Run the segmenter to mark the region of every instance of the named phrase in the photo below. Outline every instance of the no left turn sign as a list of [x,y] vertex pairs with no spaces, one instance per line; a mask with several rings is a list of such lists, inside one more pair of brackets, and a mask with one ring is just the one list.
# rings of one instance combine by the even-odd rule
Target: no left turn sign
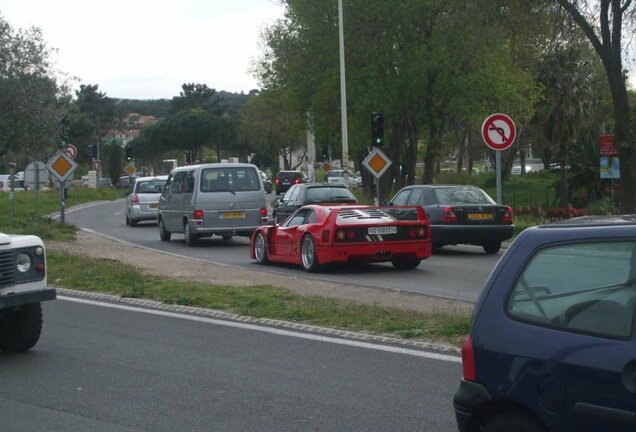
[[516,127],[512,119],[505,114],[497,113],[487,117],[482,126],[482,136],[487,146],[496,151],[501,151],[510,147],[514,142],[516,135]]

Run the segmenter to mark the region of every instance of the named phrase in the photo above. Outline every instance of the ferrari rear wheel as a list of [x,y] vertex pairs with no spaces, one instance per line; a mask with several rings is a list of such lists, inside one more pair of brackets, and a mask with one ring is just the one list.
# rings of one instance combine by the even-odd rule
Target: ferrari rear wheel
[[319,267],[314,241],[310,235],[306,235],[302,240],[301,253],[301,257],[303,269],[308,272],[316,272]]
[[414,258],[408,259],[409,258],[406,258],[402,259],[397,259],[391,262],[396,269],[403,270],[409,270],[414,269],[421,263],[421,259]]
[[262,264],[268,264],[268,259],[266,245],[265,237],[262,233],[258,233],[255,238],[254,243],[254,255],[257,263]]

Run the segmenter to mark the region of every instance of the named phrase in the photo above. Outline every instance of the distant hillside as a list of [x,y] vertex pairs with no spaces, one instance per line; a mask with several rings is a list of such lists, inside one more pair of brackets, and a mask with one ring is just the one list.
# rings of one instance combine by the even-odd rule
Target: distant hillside
[[[137,113],[141,115],[146,115],[158,117],[166,117],[169,111],[171,99],[144,100],[130,99],[115,99],[121,117],[125,117],[128,113]],[[217,97],[221,99],[221,103],[226,106],[229,112],[233,116],[239,116],[248,99],[249,95],[242,93],[235,93],[223,91],[217,91]]]

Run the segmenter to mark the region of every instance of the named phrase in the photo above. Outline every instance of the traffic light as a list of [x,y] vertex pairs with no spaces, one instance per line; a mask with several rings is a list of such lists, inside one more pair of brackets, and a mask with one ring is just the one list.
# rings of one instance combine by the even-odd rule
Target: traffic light
[[372,146],[378,147],[382,147],[384,142],[384,117],[382,113],[373,112],[371,116],[371,128],[372,142]]
[[96,159],[97,157],[97,144],[92,144],[94,145],[89,145],[89,156],[91,160]]
[[192,150],[185,150],[185,163],[188,164],[192,164],[193,162],[192,154]]
[[125,157],[126,161],[131,161],[132,159],[132,150],[130,146],[131,145],[126,145],[125,148]]

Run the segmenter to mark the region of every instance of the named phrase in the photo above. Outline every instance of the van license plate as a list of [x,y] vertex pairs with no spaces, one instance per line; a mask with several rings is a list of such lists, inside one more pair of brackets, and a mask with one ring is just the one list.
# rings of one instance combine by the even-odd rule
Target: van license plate
[[241,219],[245,217],[244,214],[244,212],[225,212],[221,213],[221,218],[224,219]]
[[371,235],[381,235],[396,234],[397,232],[397,227],[393,226],[387,226],[383,227],[369,227],[368,230],[368,234]]

